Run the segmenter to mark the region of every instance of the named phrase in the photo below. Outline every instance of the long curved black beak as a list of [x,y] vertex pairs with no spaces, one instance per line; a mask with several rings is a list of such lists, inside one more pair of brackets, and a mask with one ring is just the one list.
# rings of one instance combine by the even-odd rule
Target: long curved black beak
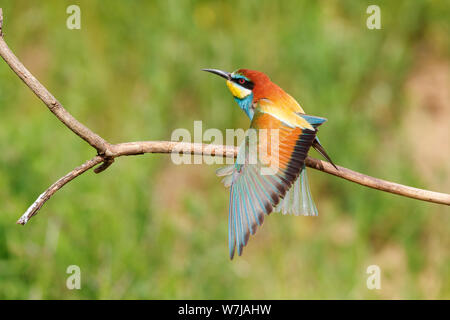
[[212,73],[224,78],[228,80],[232,79],[231,78],[231,73],[216,69],[202,69],[202,71],[204,71]]

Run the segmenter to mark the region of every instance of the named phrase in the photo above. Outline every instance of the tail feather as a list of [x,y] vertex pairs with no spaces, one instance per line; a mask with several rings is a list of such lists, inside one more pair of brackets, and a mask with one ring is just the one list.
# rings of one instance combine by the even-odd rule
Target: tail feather
[[276,212],[280,212],[284,214],[288,214],[310,216],[317,216],[318,212],[310,192],[306,169],[304,166],[299,176],[287,192],[284,198],[280,202],[274,211]]
[[331,163],[336,170],[339,170],[328,155],[324,148],[323,147],[320,143],[317,137],[316,138],[313,142],[312,147],[318,152],[326,159]]

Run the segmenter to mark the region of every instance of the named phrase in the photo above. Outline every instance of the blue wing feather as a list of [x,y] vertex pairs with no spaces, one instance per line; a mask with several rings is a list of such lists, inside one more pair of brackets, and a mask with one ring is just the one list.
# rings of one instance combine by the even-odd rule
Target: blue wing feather
[[[248,241],[250,234],[254,234],[263,221],[265,215],[270,214],[278,204],[280,209],[292,207],[292,202],[297,207],[302,206],[307,211],[318,214],[309,191],[304,163],[308,151],[315,137],[316,131],[304,129],[299,137],[294,147],[290,158],[288,167],[271,175],[261,175],[261,168],[265,166],[259,161],[255,164],[249,164],[248,141],[248,136],[244,142],[245,149],[241,146],[233,172],[231,167],[217,170],[219,175],[226,176],[225,180],[230,187],[229,234],[229,253],[232,260],[237,246],[237,254],[241,255],[244,247]],[[305,119],[315,128],[327,119],[300,114]]]

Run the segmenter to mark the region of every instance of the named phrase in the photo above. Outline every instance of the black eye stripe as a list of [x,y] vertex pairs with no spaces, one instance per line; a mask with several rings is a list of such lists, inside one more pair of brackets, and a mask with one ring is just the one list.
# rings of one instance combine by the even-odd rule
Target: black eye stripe
[[[241,86],[250,90],[253,90],[254,86],[254,83],[250,81],[248,81],[243,78],[235,78],[231,80]],[[241,83],[242,80],[244,80],[244,83]]]

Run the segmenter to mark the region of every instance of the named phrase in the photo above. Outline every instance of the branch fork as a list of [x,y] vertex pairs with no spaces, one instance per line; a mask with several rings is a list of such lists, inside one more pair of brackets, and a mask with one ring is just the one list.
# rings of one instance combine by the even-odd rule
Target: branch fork
[[[89,144],[97,151],[97,155],[71,171],[52,184],[48,189],[41,194],[19,219],[17,223],[23,225],[27,223],[56,192],[69,182],[94,167],[94,173],[102,172],[111,166],[117,158],[122,156],[139,155],[147,153],[170,153],[174,152],[187,154],[229,157],[236,157],[238,148],[233,146],[212,145],[167,141],[143,141],[111,144],[73,117],[62,105],[29,71],[12,52],[4,40],[2,7],[0,10],[0,55],[3,59],[17,75],[64,125]],[[308,167],[375,189],[415,199],[446,205],[450,205],[450,194],[442,193],[419,189],[372,177],[338,166],[338,171],[328,162],[308,157],[305,162]]]

